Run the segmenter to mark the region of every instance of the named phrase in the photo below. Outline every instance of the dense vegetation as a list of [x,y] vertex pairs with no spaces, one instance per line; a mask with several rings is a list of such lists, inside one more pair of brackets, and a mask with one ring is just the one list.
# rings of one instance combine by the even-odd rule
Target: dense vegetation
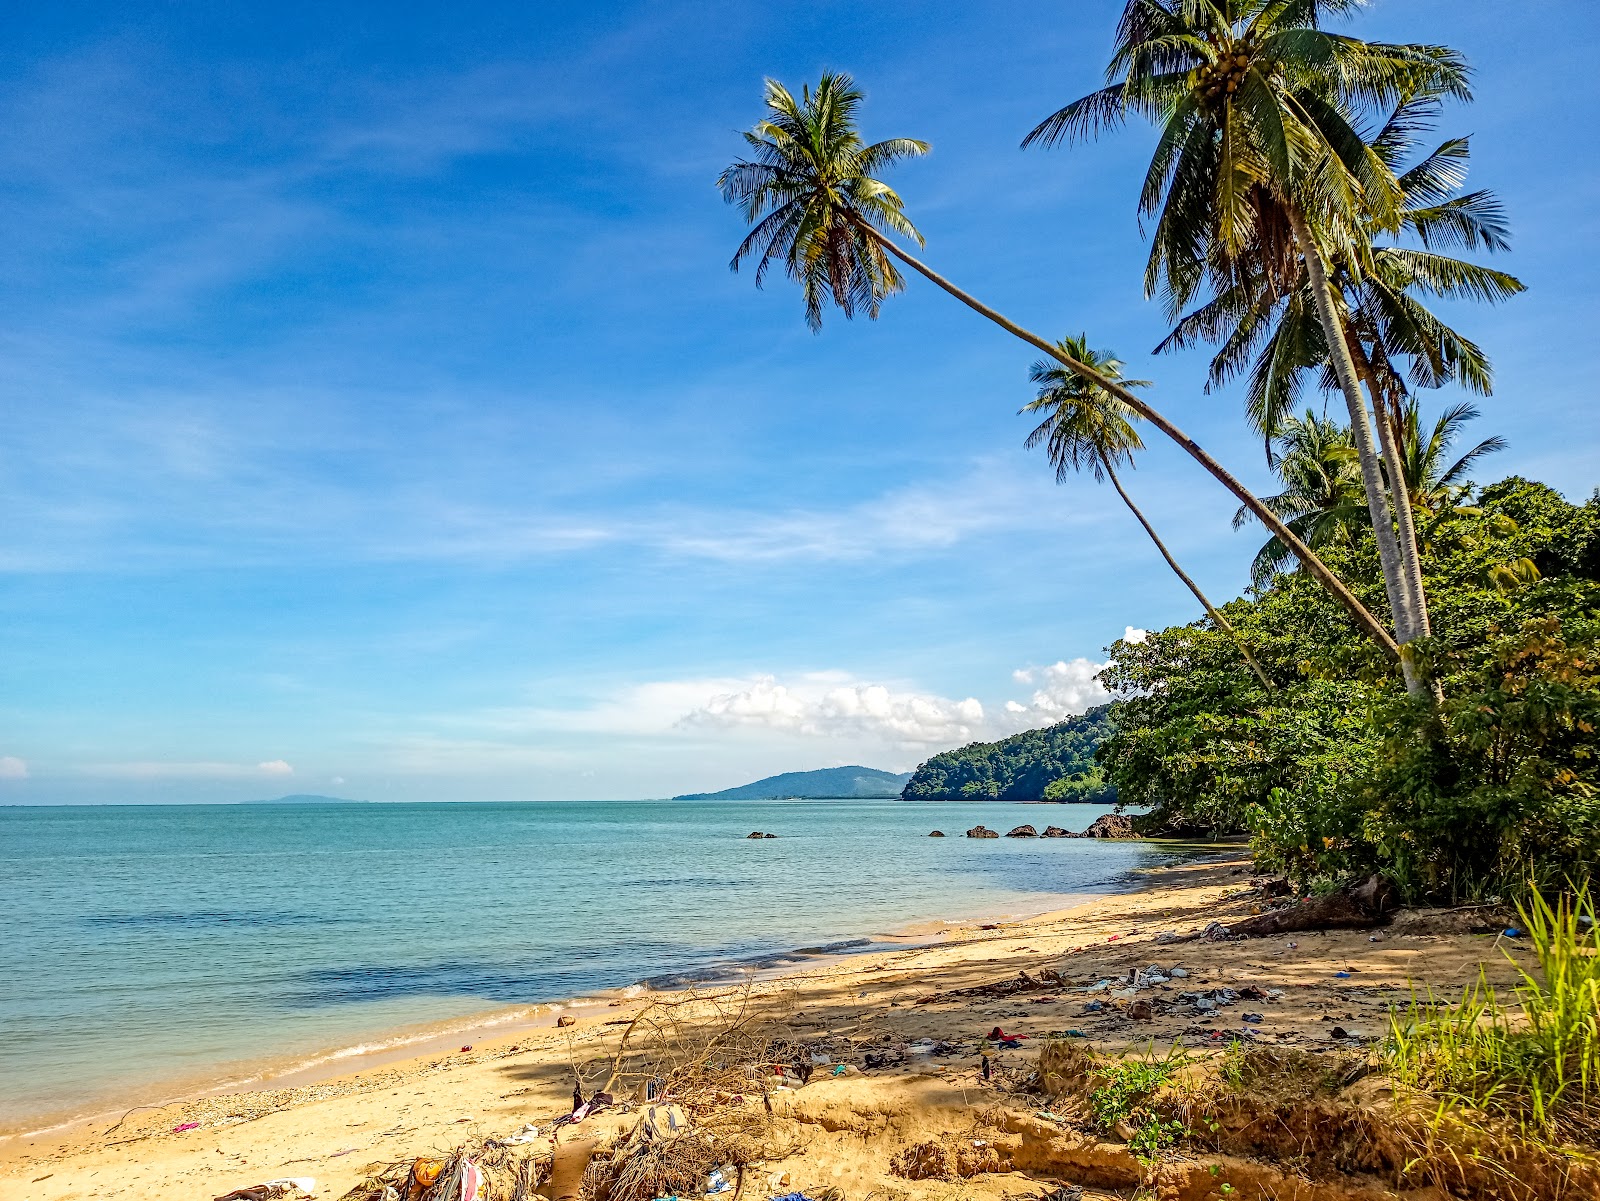
[[901,795],[908,800],[1042,800],[1112,803],[1118,794],[1094,759],[1096,750],[1111,731],[1107,705],[1049,727],[1024,732],[996,742],[976,743],[935,755],[917,768]]
[[[1100,753],[1124,803],[1153,805],[1145,828],[1251,834],[1259,862],[1311,885],[1370,870],[1385,870],[1412,896],[1463,899],[1514,889],[1530,876],[1550,886],[1587,877],[1600,851],[1600,496],[1576,506],[1542,484],[1513,477],[1459,498],[1435,518],[1422,556],[1437,632],[1420,647],[1444,699],[1407,697],[1336,606],[1301,571],[1282,572],[1254,596],[1223,607],[1273,682],[1269,692],[1243,664],[1232,641],[1207,620],[1152,633],[1141,644],[1116,643],[1105,681],[1126,697],[1113,706],[1116,729]],[[1363,531],[1325,553],[1344,575],[1372,593],[1380,586],[1371,535]]]

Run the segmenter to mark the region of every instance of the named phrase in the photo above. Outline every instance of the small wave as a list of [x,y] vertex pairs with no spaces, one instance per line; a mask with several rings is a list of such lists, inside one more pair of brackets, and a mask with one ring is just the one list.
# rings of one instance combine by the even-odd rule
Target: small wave
[[141,913],[85,915],[81,920],[87,925],[132,928],[158,928],[282,927],[327,924],[339,920],[306,913],[262,911],[154,911]]

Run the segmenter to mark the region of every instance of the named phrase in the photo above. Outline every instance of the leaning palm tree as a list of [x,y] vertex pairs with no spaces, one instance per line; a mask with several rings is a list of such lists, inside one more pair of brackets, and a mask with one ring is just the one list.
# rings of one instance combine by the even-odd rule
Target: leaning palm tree
[[[1174,318],[1204,289],[1220,294],[1244,280],[1276,296],[1294,288],[1303,262],[1313,306],[1349,414],[1394,627],[1401,647],[1420,634],[1419,603],[1402,568],[1371,421],[1344,330],[1344,301],[1330,278],[1329,263],[1342,260],[1363,271],[1372,262],[1371,231],[1399,229],[1400,187],[1390,166],[1356,131],[1360,114],[1418,91],[1467,98],[1466,68],[1457,54],[1443,47],[1370,43],[1322,30],[1323,16],[1352,12],[1363,0],[1127,0],[1107,76],[1110,85],[1057,111],[1028,134],[1023,146],[1086,136],[1138,114],[1155,122],[1162,132],[1140,196],[1140,213],[1155,220],[1145,282],[1148,294],[1160,293]],[[1417,693],[1428,687],[1412,655],[1405,651],[1400,658],[1408,690]]]
[[[1345,301],[1345,336],[1359,375],[1372,403],[1387,480],[1404,477],[1402,450],[1404,415],[1411,387],[1436,388],[1453,381],[1482,395],[1492,391],[1492,371],[1483,350],[1426,308],[1425,297],[1498,302],[1525,290],[1512,275],[1441,253],[1449,248],[1498,252],[1508,247],[1506,224],[1499,203],[1489,191],[1461,192],[1470,152],[1468,138],[1448,139],[1406,170],[1403,163],[1439,109],[1438,98],[1424,93],[1409,96],[1395,107],[1370,145],[1397,175],[1402,195],[1401,227],[1422,246],[1374,245],[1369,269],[1361,273],[1340,260],[1331,263],[1331,274]],[[1202,339],[1222,343],[1211,364],[1210,387],[1247,372],[1246,409],[1270,447],[1287,414],[1299,403],[1305,378],[1315,376],[1324,392],[1339,390],[1303,268],[1293,290],[1276,296],[1243,280],[1182,319],[1158,350],[1180,348]],[[1421,572],[1419,539],[1409,495],[1390,487],[1402,567],[1417,603],[1417,629],[1422,637],[1432,633]]]
[[[1031,364],[1029,379],[1038,386],[1036,397],[1019,412],[1045,415],[1024,441],[1028,450],[1043,445],[1055,470],[1058,483],[1087,469],[1099,482],[1107,479],[1150,538],[1169,567],[1196,598],[1218,629],[1233,639],[1249,667],[1268,693],[1274,690],[1272,684],[1237,631],[1184,570],[1125,489],[1115,470],[1118,463],[1133,467],[1133,453],[1145,447],[1132,420],[1138,415],[1094,378],[1048,359]],[[1124,378],[1121,363],[1112,353],[1090,349],[1085,333],[1058,342],[1063,354],[1092,368],[1099,378],[1115,381],[1128,391],[1149,387],[1152,381]]]
[[[1312,548],[1351,542],[1353,530],[1367,518],[1359,469],[1347,429],[1307,408],[1303,416],[1283,419],[1269,451],[1269,463],[1283,484],[1283,491],[1262,499]],[[1276,573],[1284,569],[1294,555],[1275,535],[1262,546],[1252,563],[1252,581],[1257,588],[1265,587]],[[1251,521],[1251,512],[1241,507],[1234,517],[1235,529]]]
[[729,266],[734,270],[754,258],[758,284],[774,262],[803,288],[808,322],[816,329],[828,302],[849,317],[858,312],[875,317],[882,300],[904,285],[893,260],[914,270],[968,307],[1066,367],[1094,381],[1174,441],[1285,542],[1325,588],[1345,607],[1362,631],[1393,659],[1401,656],[1394,638],[1337,576],[1220,463],[1138,395],[976,299],[901,248],[891,234],[922,243],[897,194],[873,174],[894,161],[926,152],[926,144],[906,138],[867,144],[855,125],[862,95],[846,75],[824,73],[815,89],[806,88],[798,99],[777,81],[767,80],[765,91],[766,117],[744,135],[750,154],[727,167],[717,181],[727,202],[739,205],[751,227]]

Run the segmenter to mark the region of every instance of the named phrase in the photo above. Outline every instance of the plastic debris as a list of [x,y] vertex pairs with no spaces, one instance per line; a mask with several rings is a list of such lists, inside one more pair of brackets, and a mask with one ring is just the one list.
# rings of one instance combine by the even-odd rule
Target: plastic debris
[[1333,974],[1335,978],[1351,978],[1351,973],[1347,971],[1339,971]]
[[173,1133],[182,1133],[199,1128],[200,1123],[192,1121],[177,1125],[173,1129]]
[[1247,1023],[1259,1024],[1264,1022],[1264,1015],[1253,1013],[1246,1013],[1242,1015],[1242,1020]]
[[1179,967],[1175,967],[1169,970],[1168,975],[1172,978],[1184,979],[1188,977],[1189,973],[1186,969]]
[[316,1183],[313,1177],[268,1180],[260,1184],[236,1190],[216,1197],[213,1201],[278,1201],[282,1199],[295,1199],[315,1195]]

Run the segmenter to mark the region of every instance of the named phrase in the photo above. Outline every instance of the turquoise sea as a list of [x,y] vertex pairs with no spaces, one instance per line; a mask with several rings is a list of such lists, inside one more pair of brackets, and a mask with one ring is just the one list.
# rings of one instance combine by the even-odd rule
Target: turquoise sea
[[[1164,845],[1073,840],[967,840],[959,834],[979,821],[1003,831],[1023,822],[1083,829],[1102,807],[842,801],[644,802],[34,807],[0,808],[0,902],[8,964],[0,983],[0,1132],[32,1129],[71,1116],[162,1100],[207,1081],[238,1080],[371,1047],[427,1027],[631,985],[801,960],[928,922],[1049,910],[1067,899],[1116,888],[1131,869],[1197,852]],[[753,842],[742,837],[757,828],[780,836]],[[928,839],[935,826],[954,837]]]

